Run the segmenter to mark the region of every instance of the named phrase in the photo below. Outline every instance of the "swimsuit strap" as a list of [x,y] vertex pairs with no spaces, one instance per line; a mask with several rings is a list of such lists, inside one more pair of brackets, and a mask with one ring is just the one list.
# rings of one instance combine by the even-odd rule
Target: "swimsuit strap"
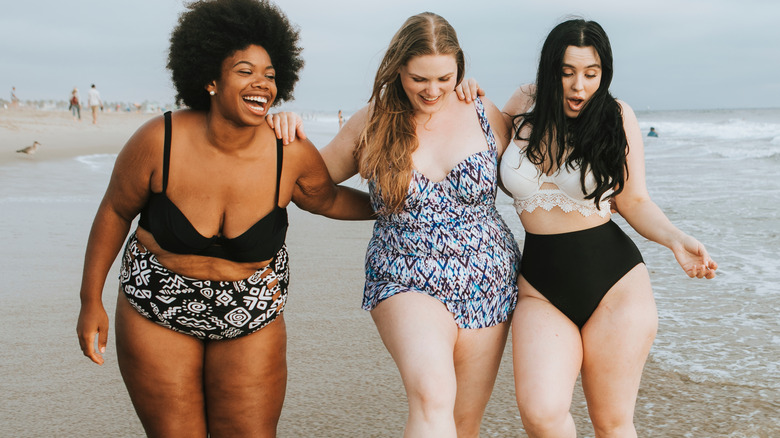
[[497,150],[495,139],[487,117],[485,113],[484,105],[479,97],[477,97],[474,102],[476,107],[480,124],[483,131],[487,139],[487,142],[489,146],[489,150],[493,151]]
[[282,168],[283,156],[283,152],[284,146],[281,139],[277,139],[277,171],[276,188],[275,203],[275,207],[278,207],[279,195]]
[[165,128],[164,150],[163,165],[163,182],[162,193],[166,193],[168,178],[170,158],[171,140],[172,131],[171,126],[171,111],[164,112]]

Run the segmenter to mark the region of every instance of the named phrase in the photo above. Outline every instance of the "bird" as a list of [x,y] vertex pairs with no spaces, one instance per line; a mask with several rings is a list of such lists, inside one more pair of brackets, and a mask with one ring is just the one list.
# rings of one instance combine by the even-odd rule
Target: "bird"
[[18,153],[24,153],[30,155],[35,153],[40,143],[36,141],[34,141],[32,145],[21,149],[16,151]]

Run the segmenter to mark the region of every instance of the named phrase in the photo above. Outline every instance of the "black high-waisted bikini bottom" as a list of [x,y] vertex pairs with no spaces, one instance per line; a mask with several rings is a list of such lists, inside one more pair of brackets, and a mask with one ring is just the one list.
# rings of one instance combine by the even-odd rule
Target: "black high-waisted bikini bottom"
[[538,291],[580,328],[584,326],[610,288],[635,266],[643,262],[642,256],[634,243],[620,228],[617,224],[610,220],[605,224],[584,230],[561,234],[539,235],[526,232],[521,267],[521,273],[528,283]]

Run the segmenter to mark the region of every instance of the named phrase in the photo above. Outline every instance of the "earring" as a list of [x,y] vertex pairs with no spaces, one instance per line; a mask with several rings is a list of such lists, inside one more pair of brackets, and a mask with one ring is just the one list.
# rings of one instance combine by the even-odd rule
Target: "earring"
[[210,93],[209,94],[212,96],[213,96],[217,93],[216,92],[212,90],[208,92]]

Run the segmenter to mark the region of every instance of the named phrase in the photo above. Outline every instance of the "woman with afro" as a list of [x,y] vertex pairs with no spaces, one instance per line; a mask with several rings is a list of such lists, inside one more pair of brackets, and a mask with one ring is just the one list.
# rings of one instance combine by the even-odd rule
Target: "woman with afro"
[[289,276],[285,237],[288,224],[286,207],[291,201],[307,211],[339,219],[367,219],[373,214],[366,194],[334,185],[318,151],[306,140],[299,139],[284,147],[265,120],[272,104],[290,99],[302,64],[297,31],[277,7],[265,0],[214,0],[190,4],[172,33],[168,63],[179,102],[189,107],[148,121],[131,137],[118,156],[108,187],[95,218],[87,246],[81,292],[81,307],[77,330],[83,353],[93,361],[102,365],[107,341],[108,318],[101,299],[105,278],[135,219],[140,213],[138,227],[129,237],[122,257],[115,325],[119,367],[138,416],[149,436],[184,437],[226,436],[275,437],[286,388],[286,331],[283,315]]

